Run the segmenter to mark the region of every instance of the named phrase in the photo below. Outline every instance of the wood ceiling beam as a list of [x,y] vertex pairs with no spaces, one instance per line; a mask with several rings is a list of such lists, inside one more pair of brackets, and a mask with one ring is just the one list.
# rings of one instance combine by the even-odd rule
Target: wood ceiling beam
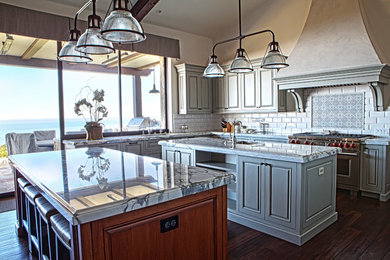
[[136,68],[139,70],[145,70],[160,64],[160,61],[156,61],[158,62],[154,62],[149,64],[147,64]]
[[142,21],[142,20],[152,9],[159,1],[160,0],[138,0],[137,2],[131,10],[130,10],[133,16],[140,22]]
[[28,47],[26,51],[23,53],[22,58],[23,59],[27,60],[32,58],[48,41],[49,40],[43,39],[35,39],[32,44]]
[[[142,57],[147,55],[148,54],[135,53],[133,54],[132,54],[126,57],[121,59],[121,64],[124,64],[133,60],[135,60]],[[114,67],[118,65],[118,60],[116,60],[112,62],[105,65],[109,68]]]

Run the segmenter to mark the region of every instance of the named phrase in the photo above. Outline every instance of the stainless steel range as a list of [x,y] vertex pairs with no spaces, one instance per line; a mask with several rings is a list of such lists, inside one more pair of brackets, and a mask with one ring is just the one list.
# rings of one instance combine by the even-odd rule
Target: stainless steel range
[[352,195],[356,196],[358,191],[360,190],[360,174],[361,142],[373,136],[368,135],[352,134],[341,134],[336,132],[322,133],[307,132],[305,133],[294,134],[289,136],[289,143],[296,144],[314,145],[338,147],[342,149],[342,152],[337,155],[337,186],[338,188],[350,190]]

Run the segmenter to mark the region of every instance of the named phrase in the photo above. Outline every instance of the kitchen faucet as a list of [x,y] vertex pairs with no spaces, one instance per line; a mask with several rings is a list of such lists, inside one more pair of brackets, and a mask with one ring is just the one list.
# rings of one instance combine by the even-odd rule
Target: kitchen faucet
[[231,140],[232,142],[232,148],[235,148],[236,147],[236,143],[237,141],[236,136],[237,126],[240,126],[241,129],[242,123],[241,121],[234,121],[232,122],[233,128],[233,135]]

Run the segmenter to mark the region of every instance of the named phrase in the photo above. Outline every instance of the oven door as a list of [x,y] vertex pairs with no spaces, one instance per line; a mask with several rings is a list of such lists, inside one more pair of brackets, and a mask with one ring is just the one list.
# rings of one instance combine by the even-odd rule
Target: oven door
[[358,153],[342,153],[337,155],[337,188],[345,189],[354,191],[358,191],[360,186],[359,183],[360,174],[359,155]]

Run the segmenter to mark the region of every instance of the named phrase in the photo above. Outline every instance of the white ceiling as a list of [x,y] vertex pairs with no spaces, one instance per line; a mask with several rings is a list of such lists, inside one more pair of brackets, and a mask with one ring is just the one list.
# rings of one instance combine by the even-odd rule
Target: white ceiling
[[[238,16],[238,0],[160,0],[158,3],[144,19],[142,22],[162,26],[208,37],[212,39],[215,36],[216,32],[227,31],[233,26],[236,31]],[[82,7],[86,0],[0,0],[1,2],[36,10],[72,17],[79,8]],[[242,0],[242,16],[243,24],[245,24],[245,16],[253,13],[259,10],[264,3],[271,0]],[[97,11],[101,16],[105,15],[111,0],[97,0]],[[89,12],[85,11],[81,17],[85,19]],[[137,0],[130,0],[134,5]]]

